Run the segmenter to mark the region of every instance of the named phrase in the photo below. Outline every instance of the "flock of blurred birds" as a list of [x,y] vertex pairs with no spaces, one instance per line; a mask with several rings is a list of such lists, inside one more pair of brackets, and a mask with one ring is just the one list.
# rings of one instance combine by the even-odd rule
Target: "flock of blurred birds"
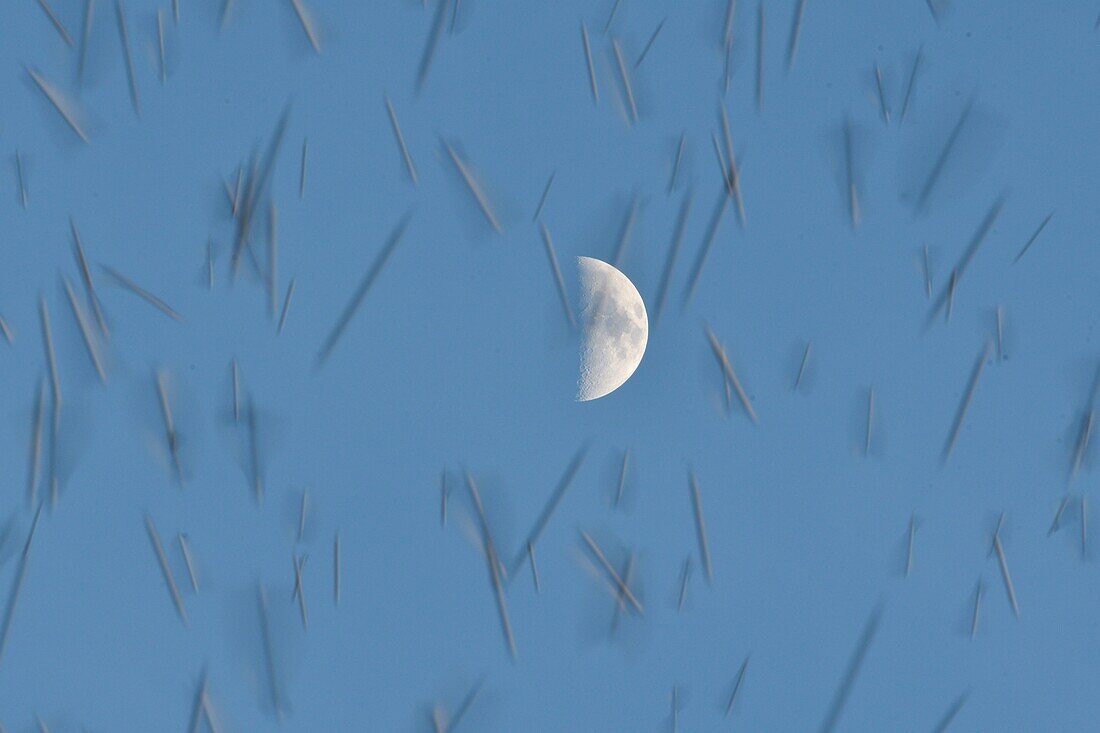
[[[247,158],[224,184],[227,207],[235,224],[228,272],[235,281],[243,268],[262,284],[265,301],[281,332],[292,306],[296,281],[279,282],[276,209],[270,186],[285,143],[289,106],[275,125],[266,145]],[[28,503],[36,511],[8,592],[0,633],[0,658],[18,629],[18,605],[43,508],[58,502],[61,479],[57,464],[65,404],[55,348],[50,304],[44,296],[38,306],[44,375],[35,395],[26,486]],[[105,384],[109,374],[104,354],[112,335],[96,284],[104,279],[136,296],[168,318],[180,320],[179,314],[156,294],[110,266],[92,267],[76,222],[70,222],[76,278],[63,276],[64,307],[70,310],[92,367]],[[514,657],[517,648],[508,611],[507,590],[527,565],[538,588],[537,545],[587,455],[583,448],[572,460],[514,558],[502,560],[474,476],[467,473],[462,484],[476,514],[476,543],[485,557],[489,591],[494,597],[506,650]],[[607,15],[594,30],[580,22],[576,53],[581,55],[593,101],[610,85],[621,98],[628,125],[640,122],[631,79],[659,39],[665,20],[655,27],[637,56],[627,60],[618,41],[610,40],[617,76],[602,80],[593,61],[594,38],[607,37],[624,0],[614,0]],[[745,225],[740,175],[725,107],[720,105],[720,130],[711,140],[723,191],[689,275],[686,297],[691,298],[727,210]],[[146,519],[147,531],[170,598],[184,624],[189,621],[181,587],[200,587],[186,535],[178,535],[174,544],[163,542],[151,517]],[[329,358],[401,242],[410,218],[399,220],[316,353],[317,366]],[[1003,208],[999,199],[990,208],[938,294],[934,293],[925,249],[925,290],[931,303],[927,322],[950,315],[957,288]],[[621,613],[645,612],[634,584],[632,561],[618,567],[593,536],[582,532],[581,545]],[[241,387],[237,362],[231,362],[232,416],[249,438],[248,481],[259,502],[263,499],[265,480],[262,456],[256,438],[256,411]],[[425,15],[425,44],[415,81],[419,89],[429,77],[436,51],[463,12],[462,0],[434,0],[434,11]],[[950,458],[987,362],[1002,355],[1002,314],[998,310],[996,331],[978,353],[943,448],[943,460]],[[45,18],[73,50],[78,80],[83,77],[91,29],[105,0],[85,0],[82,24],[71,31],[46,0],[37,0]],[[175,478],[181,485],[186,480],[167,373],[153,373],[149,395],[157,400],[163,420],[163,439]],[[81,141],[92,144],[80,105],[38,69],[26,69],[42,97]],[[834,730],[877,627],[877,611],[870,616],[820,729]],[[704,329],[723,381],[729,410],[735,400],[754,422],[755,410],[718,336],[709,327]],[[468,188],[471,203],[498,232],[503,226],[471,163],[444,142],[446,156]],[[267,620],[268,597],[261,586],[257,597],[265,649],[271,707],[281,719],[286,708]],[[925,206],[953,152],[972,107],[965,107],[920,188],[917,207]],[[112,2],[134,112],[140,115],[141,103],[123,0]],[[900,109],[891,109],[879,70],[875,69],[880,113],[885,122],[906,117],[923,61],[918,53],[904,86]],[[1087,452],[1094,426],[1100,373],[1087,399],[1071,461],[1071,474],[1076,475]],[[479,680],[451,714],[441,706],[432,708],[428,721],[437,733],[458,730],[483,686]],[[654,303],[657,320],[666,301],[671,276],[683,242],[689,204],[684,204]],[[702,498],[693,473],[688,477],[698,540],[699,561],[708,579],[712,573]],[[204,679],[196,695],[190,730],[222,729]],[[397,152],[413,184],[419,177],[394,106],[387,97],[385,104]],[[852,166],[851,127],[845,128],[848,212],[853,226],[860,222],[860,192]],[[156,30],[161,78],[166,75],[164,46],[168,24],[179,22],[181,0],[171,0],[171,6],[157,11]],[[736,0],[729,0],[718,40],[725,50],[724,86],[729,87],[730,55],[736,43],[752,43],[732,36]],[[289,0],[307,43],[321,54],[321,32],[304,0]],[[1087,500],[1066,495],[1052,521],[1050,533],[1058,531],[1074,501],[1078,502],[1082,552],[1087,545]],[[998,524],[991,539],[1010,604],[1018,615],[1018,604]],[[786,52],[788,69],[795,63],[807,0],[796,0]],[[305,556],[295,559],[294,599],[304,625],[309,621],[302,580]],[[571,317],[551,237],[545,230],[544,244],[566,312]],[[747,658],[731,681],[725,715],[734,713],[748,664]],[[309,152],[308,138],[295,158],[301,196],[307,191]],[[763,3],[760,7],[756,91],[758,102],[763,93]],[[669,158],[669,189],[676,185],[685,144],[683,136]],[[340,599],[340,534],[333,540],[333,598]],[[15,170],[20,204],[29,205],[22,158],[17,152]],[[936,730],[946,731],[966,701],[965,694],[949,707]],[[875,414],[874,391],[870,392],[866,415],[866,448],[871,446]],[[441,511],[444,524],[453,490],[445,471],[441,487]],[[207,245],[206,280],[214,288],[216,251],[212,243]],[[973,600],[972,634],[978,632],[983,592],[980,584]],[[1019,251],[1018,260],[1039,240],[1051,216],[1046,217]],[[168,555],[177,550],[187,571],[186,578],[175,578]],[[798,389],[812,356],[808,344],[792,382]],[[623,454],[616,497],[620,496],[630,468],[630,452]],[[533,208],[536,221],[553,188],[553,175]],[[691,577],[691,563],[685,564],[678,593],[682,605]],[[0,314],[0,335],[12,343],[17,332]],[[909,526],[906,571],[911,563],[916,519]],[[304,532],[309,494],[302,495],[299,530]],[[634,221],[631,210],[617,251],[621,252]],[[936,23],[942,8],[936,0],[925,0]],[[222,19],[230,18],[234,0],[223,0]],[[673,689],[672,724],[675,730],[678,692]],[[1,542],[14,542],[10,523]]]

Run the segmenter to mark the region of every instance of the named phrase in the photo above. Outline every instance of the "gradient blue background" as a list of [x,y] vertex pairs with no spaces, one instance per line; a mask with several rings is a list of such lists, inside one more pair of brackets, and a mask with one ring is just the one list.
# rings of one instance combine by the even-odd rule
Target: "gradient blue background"
[[[870,612],[881,605],[882,619],[838,729],[929,731],[956,697],[970,689],[956,731],[1089,731],[1099,720],[1096,552],[1081,561],[1076,503],[1053,539],[1045,534],[1063,492],[1095,362],[1099,38],[1094,2],[950,3],[937,26],[923,2],[808,2],[795,69],[785,73],[793,1],[766,2],[764,107],[755,108],[757,3],[738,2],[730,92],[722,94],[724,4],[623,0],[608,37],[601,33],[613,3],[464,0],[418,96],[413,85],[434,12],[411,0],[315,3],[324,52],[313,54],[288,2],[239,1],[219,31],[220,2],[182,0],[178,27],[167,2],[126,4],[143,114],[132,112],[112,4],[98,0],[84,87],[75,85],[76,59],[34,1],[0,5],[1,311],[17,334],[13,347],[0,343],[0,449],[6,488],[2,512],[16,517],[0,571],[5,598],[30,518],[24,487],[34,390],[45,365],[35,307],[41,292],[51,305],[64,394],[61,503],[43,518],[0,672],[0,718],[9,730],[31,730],[36,713],[54,730],[182,731],[203,666],[226,731],[275,730],[259,642],[255,583],[266,584],[290,731],[427,731],[433,703],[451,710],[481,674],[486,684],[460,731],[670,731],[670,689],[679,685],[681,730],[795,731],[819,727]],[[575,255],[610,259],[631,197],[641,205],[622,268],[652,306],[681,202],[691,189],[696,198],[665,311],[634,378],[597,403],[573,403],[578,338],[567,329],[532,213],[551,171],[557,176],[544,211],[571,288]],[[294,276],[298,287],[284,332],[276,338],[261,285],[248,274],[229,286],[231,227],[222,184],[270,134],[289,99],[293,109],[272,192],[279,209],[280,292]],[[589,440],[589,457],[537,548],[543,591],[536,596],[526,568],[507,594],[520,657],[508,660],[460,471],[478,476],[500,552],[511,559],[575,451]],[[112,330],[109,386],[97,383],[57,277],[76,278],[67,218],[78,222],[90,260],[111,264],[167,300],[186,320],[177,325],[96,274]],[[710,141],[722,100],[730,111],[749,223],[742,232],[728,211],[692,302],[683,307],[685,283],[721,189]],[[591,531],[617,563],[637,551],[636,588],[647,608],[608,637],[614,601],[581,560],[577,529]],[[1006,192],[1005,209],[959,286],[951,322],[929,328],[919,249],[927,241],[937,294],[992,202]],[[410,211],[411,227],[326,366],[313,370],[316,351],[394,224]],[[247,480],[245,435],[230,420],[229,360],[235,356],[258,410],[268,498],[258,509]],[[950,463],[941,467],[941,449],[998,305],[1005,307],[1005,361],[988,363]],[[151,373],[170,370],[188,484],[173,485]],[[728,416],[704,321],[721,337],[761,419],[755,427],[736,406]],[[83,106],[92,143],[81,144],[31,82],[24,67],[35,67]],[[630,66],[664,17],[669,20],[633,80],[641,120],[627,125],[609,37],[620,38]],[[492,233],[441,147],[445,139],[464,153],[500,212],[505,234]],[[924,212],[914,213],[914,196],[969,97],[976,107]],[[141,519],[157,521],[192,621],[188,630],[177,619]],[[703,582],[687,482],[689,466],[699,475],[716,576]],[[851,117],[864,222],[856,231],[848,223],[841,130]],[[1014,619],[988,542],[998,513],[1022,612]],[[293,552],[303,552],[311,625],[304,633],[291,600]],[[382,101],[391,95],[421,179],[409,182]],[[579,29],[587,21],[600,80],[600,105],[591,100]],[[174,537],[187,532],[203,587],[191,593]],[[343,545],[343,601],[332,604],[332,537],[339,529]],[[904,125],[897,120],[912,60],[921,45],[925,56]],[[155,11],[166,12],[167,84],[158,83]],[[867,390],[874,385],[878,409],[871,455],[862,456]],[[721,717],[737,668],[753,655],[732,720]],[[622,452],[634,455],[622,508],[610,508]],[[52,0],[59,17],[79,39],[83,2]],[[447,528],[439,526],[439,475],[446,467],[454,490]],[[690,554],[695,568],[684,611],[676,612],[680,567]],[[977,580],[987,588],[978,638],[967,638]],[[298,499],[308,487],[313,502],[304,543],[296,543]],[[306,197],[298,199],[298,158],[304,137],[311,146]],[[218,243],[216,289],[205,289],[205,242]],[[893,119],[884,126],[873,81],[880,63]],[[903,578],[907,523],[918,516],[913,572]],[[666,191],[679,134],[688,141],[676,191]],[[790,390],[806,340],[815,346],[802,391]],[[30,206],[19,207],[14,152],[23,154]],[[1021,262],[1011,262],[1043,217],[1058,211]],[[1088,493],[1096,477],[1091,453],[1073,491]]]

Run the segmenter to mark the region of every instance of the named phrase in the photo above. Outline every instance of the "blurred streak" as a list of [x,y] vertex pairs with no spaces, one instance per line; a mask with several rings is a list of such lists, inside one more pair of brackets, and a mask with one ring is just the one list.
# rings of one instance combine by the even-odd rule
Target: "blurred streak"
[[806,2],[806,0],[799,0],[794,13],[792,23],[788,46],[787,65],[787,71],[788,73],[793,69],[801,32]]
[[1088,559],[1087,542],[1087,531],[1088,503],[1087,496],[1082,494],[1080,501],[1080,525],[1081,553],[1083,561]]
[[272,176],[288,123],[291,107],[288,102],[281,114],[272,138],[261,162],[254,157],[252,166],[249,171],[245,189],[242,193],[238,184],[238,191],[233,198],[235,204],[234,208],[237,224],[235,239],[231,261],[232,272],[235,278],[239,268],[241,254],[246,244],[250,243],[251,232],[256,210],[260,202],[266,199]]
[[544,245],[563,309],[571,331],[576,329],[576,320],[571,307],[551,235],[545,224],[540,222],[542,237]]
[[[1005,199],[1003,195],[995,200],[976,231],[953,271],[953,282],[960,280],[997,220],[1004,205]],[[941,292],[931,308],[925,322],[924,329],[928,329],[941,311],[947,304],[952,292],[952,287],[950,283]]]
[[84,76],[87,63],[87,56],[94,12],[94,0],[85,0],[82,29],[81,41],[79,51],[77,77],[78,85],[82,85],[84,80]]
[[554,491],[551,495],[527,537],[524,545],[516,555],[509,569],[509,578],[516,576],[527,558],[526,545],[533,545],[537,543],[547,524],[565,495],[578,471],[583,464],[590,446],[586,443],[580,447],[565,470]]
[[313,49],[317,54],[321,53],[320,45],[316,23],[310,11],[303,5],[302,0],[291,0],[292,5],[301,26],[309,42]]
[[264,484],[259,444],[255,405],[253,400],[250,396],[247,403],[247,425],[249,452],[249,474],[258,506],[263,506]]
[[166,380],[166,374],[162,369],[154,372],[154,379],[164,422],[165,437],[175,472],[176,479],[182,488],[184,479],[179,450],[179,442],[172,410],[167,393]]
[[728,161],[728,172],[725,176],[727,191],[735,200],[738,216],[739,226],[743,229],[746,223],[745,209],[740,184],[739,168],[737,162],[737,155],[733,145],[728,114],[726,110],[725,104],[720,104],[720,116]]
[[300,543],[304,540],[309,500],[309,492],[307,488],[302,494],[300,505],[298,528],[296,541]]
[[464,718],[480,694],[482,688],[486,678],[483,674],[472,686],[460,703],[453,716],[448,720],[442,720],[442,715],[440,710],[440,718],[436,719],[435,728],[440,733],[453,733]]
[[736,8],[736,0],[728,0],[724,23],[724,28],[722,38],[722,46],[727,50],[733,45],[733,26]]
[[624,451],[623,458],[613,504],[613,506],[619,506],[621,502],[626,482],[627,472],[631,451],[629,448]]
[[45,352],[47,364],[49,371],[53,400],[53,431],[55,435],[59,428],[60,418],[63,401],[60,380],[57,365],[48,306],[44,297],[39,296],[39,312]]
[[[28,203],[28,196],[22,156],[20,151],[16,150],[15,155],[16,173],[19,192],[19,197],[22,208],[26,211]],[[11,341],[10,336],[7,340]]]
[[137,117],[141,116],[140,98],[129,39],[125,16],[122,0],[116,0],[115,4],[118,29],[123,52],[132,103]]
[[980,578],[976,588],[975,594],[973,612],[970,633],[970,638],[974,639],[978,631],[980,618],[981,603],[984,589]]
[[765,48],[765,6],[763,0],[758,5],[757,59],[756,78],[756,105],[758,112],[762,111],[764,104],[764,70]]
[[671,194],[675,187],[683,157],[686,140],[686,132],[682,132],[677,147],[677,151],[674,159],[667,191],[668,194]]
[[444,147],[476,201],[483,214],[492,227],[498,234],[502,233],[502,228],[485,193],[471,172],[467,163],[459,156],[451,145],[444,141]]
[[58,462],[59,454],[61,409],[59,401],[55,395],[54,404],[54,420],[50,436],[49,449],[50,505],[51,511],[56,508],[59,498],[60,474]]
[[184,560],[189,579],[194,592],[198,593],[199,589],[199,585],[190,548],[186,538],[186,534],[178,533],[177,538],[181,553]]
[[16,548],[14,544],[16,530],[19,516],[18,512],[13,512],[4,523],[2,529],[0,529],[0,568],[14,555]]
[[926,215],[935,203],[956,200],[977,186],[983,175],[991,166],[999,148],[1005,140],[1007,124],[994,110],[979,103],[975,93],[968,97],[960,110],[957,100],[942,93],[938,98],[927,100],[926,109],[930,119],[907,135],[899,152],[899,194],[912,207],[914,216]]
[[723,191],[712,218],[703,243],[695,262],[683,299],[684,307],[689,303],[696,288],[704,266],[707,260],[729,200],[729,196],[726,191]]
[[622,595],[620,590],[606,573],[578,547],[576,550],[576,559],[581,568],[593,578],[608,595],[613,600],[618,601]]
[[1063,515],[1069,503],[1071,496],[1070,494],[1065,494],[1060,502],[1053,520],[1047,534],[1048,537],[1055,533],[1060,527],[1060,523]]
[[682,245],[687,224],[693,203],[693,194],[689,191],[684,198],[676,224],[672,241],[659,284],[654,309],[654,325],[658,324],[667,299],[668,291],[674,272],[677,257]]
[[819,730],[823,733],[829,733],[835,729],[860,670],[876,633],[881,614],[881,608],[876,608],[871,614],[866,624],[833,699],[828,712]]
[[624,220],[617,245],[614,254],[610,263],[617,269],[621,269],[621,264],[623,256],[630,241],[637,217],[639,202],[636,193]]
[[93,282],[91,272],[85,254],[81,238],[74,220],[70,216],[70,227],[73,239],[74,256],[77,262],[85,288],[87,299],[91,306],[94,317],[104,338],[109,339],[110,335],[102,310],[101,304]]
[[461,2],[461,0],[454,0],[454,3],[451,16],[451,20],[449,32],[453,35],[455,33]]
[[880,112],[887,127],[890,122],[890,110],[885,95],[883,84],[883,77],[880,65],[875,64],[875,77],[876,85],[880,106]]
[[899,118],[899,126],[905,121],[910,104],[913,90],[923,55],[923,45],[917,52],[909,77]]
[[844,125],[844,154],[847,183],[847,194],[849,206],[849,214],[852,228],[858,227],[861,219],[861,211],[854,162],[854,157],[852,135],[852,127],[850,121],[846,119]]
[[68,31],[54,12],[47,0],[38,0],[38,3],[64,41],[69,47],[73,47],[74,43],[72,38]]
[[595,104],[599,105],[599,92],[597,79],[593,62],[589,38],[586,26],[582,20],[581,27],[582,39],[591,90]]
[[278,308],[278,211],[274,201],[268,200],[268,215],[267,240],[268,246],[267,265],[267,282],[269,317],[274,319]]
[[36,393],[34,413],[31,433],[27,487],[27,494],[30,508],[38,505],[38,489],[41,473],[41,459],[44,427],[46,379],[43,375],[40,379]]
[[532,221],[538,221],[542,211],[546,202],[556,175],[556,171],[552,172],[546,184],[532,219]]
[[106,374],[100,357],[97,343],[89,325],[88,320],[75,294],[68,278],[63,275],[62,282],[66,295],[90,359],[102,383],[106,385],[107,379]]
[[1019,619],[1019,608],[1014,587],[1008,567],[1002,543],[1001,543],[999,531],[994,534],[994,545],[1006,590],[1015,616]]
[[1051,211],[1041,223],[1017,255],[1013,261],[1014,264],[1020,260],[1038,238],[1052,218],[1055,212]]
[[611,564],[602,550],[587,532],[582,531],[581,536],[591,552],[596,558],[622,595],[641,616],[645,613],[641,604],[621,576]]
[[43,78],[39,72],[32,68],[27,68],[28,74],[75,134],[85,143],[89,143],[90,139],[78,118],[80,114],[75,104],[67,99],[57,88]]
[[449,0],[437,0],[436,13],[425,46],[417,74],[415,87],[417,92],[421,91],[431,68],[446,17]]
[[685,559],[682,567],[680,589],[677,604],[677,611],[681,612],[686,601],[689,582],[691,576],[692,564],[690,554]]
[[697,536],[704,569],[707,577],[708,584],[713,582],[713,572],[705,521],[697,479],[693,470],[689,470],[689,479]]
[[[625,597],[620,589],[616,594],[616,600],[610,630],[610,635],[614,636],[619,624],[621,615],[626,609]],[[633,552],[629,552],[625,561],[621,574],[624,581],[625,587],[629,587],[633,580],[635,556]]]
[[632,123],[636,124],[638,121],[638,112],[630,77],[623,58],[620,43],[615,38],[612,42],[613,51],[620,74],[625,94],[630,110]]
[[296,278],[291,278],[286,291],[277,330],[277,335],[282,333],[286,323],[296,286]]
[[299,199],[303,199],[305,195],[309,145],[306,137],[303,142],[300,164],[299,189]]
[[204,667],[199,682],[199,688],[195,696],[195,707],[191,713],[191,723],[187,730],[191,733],[199,733],[202,726],[202,719],[206,718],[207,723],[210,727],[211,733],[221,733],[222,728],[211,702],[208,690],[208,676],[206,667]]
[[181,596],[170,569],[159,535],[151,517],[146,514],[145,521],[146,528],[167,586],[177,611],[185,627],[189,626],[188,616]]
[[667,17],[661,20],[647,42],[641,53],[635,63],[633,68],[637,69],[645,59],[661,31],[662,30],[667,19]]
[[238,363],[235,357],[231,362],[231,380],[232,406],[234,422],[239,423],[240,417],[240,384]]
[[907,535],[907,550],[905,566],[905,576],[908,577],[912,569],[914,544],[916,527],[916,515],[912,513],[909,524]]
[[448,485],[446,467],[441,471],[440,482],[440,494],[441,526],[446,527],[447,521],[448,501],[450,491]]
[[266,592],[261,582],[258,586],[258,602],[260,633],[262,638],[263,650],[271,700],[277,719],[282,722],[285,715],[284,703],[277,672],[274,654],[274,648],[271,633]]
[[166,82],[167,75],[164,39],[163,18],[163,10],[158,8],[156,15],[156,25],[158,44],[159,63],[160,71],[160,81],[162,85]]
[[868,397],[865,430],[865,439],[863,453],[865,457],[870,455],[872,443],[875,413],[875,393],[873,385],[869,390]]
[[603,33],[605,36],[608,32],[620,6],[621,0],[614,0],[614,3],[610,12],[607,20],[603,29]]
[[958,274],[958,270],[952,270],[946,305],[945,316],[945,323],[949,323],[951,319],[957,288]]
[[203,716],[206,706],[207,671],[204,666],[201,675],[198,690],[195,697],[195,701],[192,713],[191,722],[188,729],[190,733],[199,733],[201,727]]
[[957,441],[960,431],[978,385],[985,363],[990,358],[991,346],[988,340],[981,351],[972,371],[968,387],[958,407],[954,421],[942,454],[942,461],[945,462],[949,459]]
[[388,95],[384,95],[384,99],[391,125],[408,173],[414,185],[417,185],[418,179],[416,169],[406,144],[402,130],[392,103]]
[[294,571],[295,577],[294,594],[297,598],[303,629],[307,631],[309,626],[308,611],[304,593],[304,588],[302,576],[304,566],[307,556],[304,555],[293,558]]
[[14,577],[2,624],[0,624],[0,661],[6,648],[14,615],[25,579],[33,541],[41,515],[42,507],[40,502],[36,511],[22,554],[19,566]]
[[338,319],[335,325],[321,347],[316,358],[315,365],[320,366],[326,361],[380,273],[402,239],[411,219],[411,214],[406,214],[398,223],[392,231],[387,241]]
[[724,348],[710,328],[704,323],[705,331],[713,351],[726,378],[734,387],[744,409],[754,423],[758,423],[758,419],[749,397],[744,390],[729,360]]
[[932,296],[933,283],[929,261],[929,253],[927,243],[922,245],[922,263],[926,298],[930,299]]
[[506,600],[500,574],[500,565],[478,488],[471,474],[467,470],[466,475],[467,487],[474,502],[481,528],[482,539],[486,552],[490,576],[495,596],[503,632],[512,660],[517,658],[516,645],[508,613]]
[[974,101],[972,97],[967,103],[946,141],[938,157],[932,167],[917,199],[917,209],[923,209],[934,187],[940,176],[952,150],[955,146],[973,108]]
[[807,341],[800,363],[796,378],[792,390],[797,392],[804,378],[812,351],[812,341]]
[[1092,436],[1092,427],[1096,420],[1096,410],[1097,396],[1100,392],[1100,365],[1098,365],[1096,372],[1092,377],[1092,385],[1089,390],[1089,395],[1081,419],[1081,426],[1077,436],[1077,445],[1074,451],[1074,457],[1070,464],[1069,473],[1069,483],[1073,484],[1089,449],[1089,442]]
[[101,265],[102,269],[115,280],[117,284],[144,300],[155,308],[174,320],[183,322],[182,316],[161,299],[109,266]]
[[727,704],[725,710],[725,718],[729,717],[737,700],[744,681],[744,678],[750,658],[747,655],[740,668]]
[[528,542],[527,547],[527,553],[531,567],[534,586],[537,594],[541,594],[541,586],[539,574],[534,552],[534,548],[532,544]]

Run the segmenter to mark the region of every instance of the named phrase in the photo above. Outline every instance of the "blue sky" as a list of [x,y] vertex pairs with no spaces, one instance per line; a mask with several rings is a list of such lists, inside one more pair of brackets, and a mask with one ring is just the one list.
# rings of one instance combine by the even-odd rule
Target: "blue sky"
[[[474,683],[485,680],[458,731],[671,731],[674,687],[682,730],[804,730],[822,727],[869,618],[880,615],[836,730],[931,730],[962,694],[957,730],[1088,730],[1096,718],[1096,552],[1081,546],[1081,502],[1096,478],[1093,448],[1068,480],[1097,362],[1095,307],[1097,8],[1086,2],[998,4],[926,3],[806,2],[794,67],[786,63],[795,1],[736,4],[728,89],[724,89],[723,3],[621,2],[605,31],[614,3],[464,0],[445,22],[421,89],[416,81],[436,11],[412,0],[368,3],[313,0],[322,53],[312,50],[291,4],[235,0],[223,24],[221,4],[183,0],[124,4],[141,116],[134,112],[113,4],[95,2],[83,80],[77,80],[84,3],[50,0],[77,48],[70,47],[35,2],[1,6],[0,218],[4,223],[0,311],[16,338],[0,345],[0,451],[8,475],[0,590],[7,599],[33,515],[25,488],[37,383],[47,373],[37,303],[47,300],[64,400],[57,446],[59,501],[43,510],[0,666],[0,719],[8,730],[32,730],[36,714],[53,730],[177,730],[188,724],[202,670],[224,730],[430,730],[433,705],[453,713]],[[575,297],[575,256],[611,260],[632,201],[638,214],[620,265],[651,309],[648,352],[632,379],[605,399],[575,403],[579,336],[566,325],[534,212],[550,175],[555,179],[541,214]],[[295,292],[282,333],[248,261],[232,283],[233,224],[223,185],[267,145],[288,105],[287,128],[267,193],[277,212],[279,307],[292,278]],[[542,593],[524,565],[505,593],[518,656],[509,657],[463,472],[477,478],[495,545],[508,565],[581,446],[586,458],[535,547]],[[71,250],[70,217],[79,230],[111,332],[99,383],[59,278],[84,291]],[[690,300],[688,280],[724,191],[712,146],[726,106],[747,220],[727,207]],[[318,369],[317,350],[403,218],[409,226],[328,359]],[[929,318],[922,250],[938,297],[995,201],[1004,205],[956,286],[949,320]],[[615,617],[615,598],[579,533],[590,533],[618,569],[633,555],[632,589],[646,612]],[[233,418],[230,363],[236,358],[243,398],[253,406],[265,501],[253,495],[249,430]],[[706,326],[720,339],[760,421],[726,400]],[[1002,308],[1002,346],[986,361],[949,460],[943,450],[983,345],[994,339]],[[175,482],[153,373],[165,373],[186,482]],[[256,594],[261,583],[268,597],[269,633],[284,720],[273,707]],[[190,622],[181,624],[146,530],[154,519]],[[183,317],[176,323],[115,283],[99,265],[111,266],[161,298]],[[75,136],[27,72],[33,68],[67,99],[90,142]],[[682,208],[692,202],[660,322],[653,309]],[[715,577],[705,581],[688,474],[697,475]],[[490,227],[445,148],[460,154],[490,201],[502,231]],[[1015,619],[990,542],[1002,511],[1001,543],[1021,610]],[[391,99],[418,176],[410,180],[384,104]],[[861,221],[852,227],[844,137],[847,124]],[[638,114],[633,123],[612,43],[619,42]],[[970,110],[921,206],[922,191],[966,107]],[[296,558],[301,558],[308,631],[293,600]],[[580,24],[587,26],[600,96],[592,98]],[[200,583],[192,589],[176,536],[187,535]],[[739,667],[752,656],[730,720],[723,715]],[[333,601],[333,541],[340,533],[341,599]],[[624,450],[631,456],[622,503],[612,506]],[[441,473],[452,490],[446,527],[440,524]],[[161,84],[156,12],[162,12],[166,79]],[[977,585],[983,589],[979,632],[969,638]],[[1069,492],[1062,530],[1046,536],[1056,509]],[[916,54],[921,58],[904,121],[900,114]],[[814,345],[801,386],[791,390],[807,343]],[[260,268],[266,268],[266,223],[255,235]],[[1051,211],[1051,221],[1018,263],[1017,254]],[[916,517],[912,569],[905,575],[910,518]],[[683,564],[691,558],[687,599],[678,609]],[[674,188],[668,185],[681,136],[685,150]],[[308,138],[307,185],[300,197],[300,157]],[[873,431],[866,455],[867,404],[874,390]],[[207,242],[214,252],[215,287],[207,288]],[[310,507],[299,539],[302,492]],[[21,206],[17,154],[28,198]]]

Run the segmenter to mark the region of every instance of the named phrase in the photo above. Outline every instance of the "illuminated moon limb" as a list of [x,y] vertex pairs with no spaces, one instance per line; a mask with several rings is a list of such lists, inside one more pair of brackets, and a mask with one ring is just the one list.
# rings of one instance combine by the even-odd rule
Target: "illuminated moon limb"
[[580,278],[583,331],[580,358],[580,371],[576,401],[590,401],[605,396],[618,388],[630,378],[642,361],[648,341],[648,318],[644,303],[638,291],[631,281],[616,268],[602,261],[586,257],[577,257]]

